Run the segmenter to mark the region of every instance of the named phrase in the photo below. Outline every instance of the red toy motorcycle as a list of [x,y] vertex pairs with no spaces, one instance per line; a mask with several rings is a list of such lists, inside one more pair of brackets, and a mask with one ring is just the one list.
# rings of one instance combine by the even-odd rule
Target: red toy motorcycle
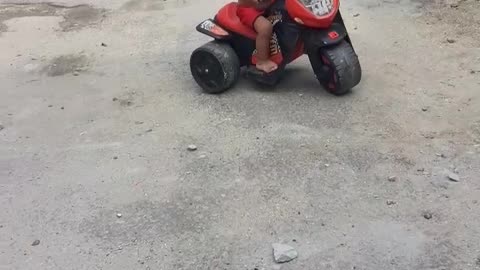
[[255,42],[256,34],[254,30],[242,24],[236,14],[237,4],[231,3],[224,6],[213,19],[206,20],[197,26],[198,31],[215,39],[200,47],[193,52],[190,59],[190,66],[193,77],[205,92],[214,94],[223,92],[231,87],[238,80],[241,67],[247,66],[247,77],[251,78],[258,82],[270,85],[276,84],[284,71],[286,65],[304,54],[308,56],[314,72],[321,85],[331,93],[338,95],[345,94],[360,82],[362,74],[360,64],[347,31],[339,10],[339,0],[275,0],[266,12],[265,16],[274,24],[272,38],[270,44],[270,59],[278,64],[278,69],[270,73],[263,72],[255,68],[256,58]]

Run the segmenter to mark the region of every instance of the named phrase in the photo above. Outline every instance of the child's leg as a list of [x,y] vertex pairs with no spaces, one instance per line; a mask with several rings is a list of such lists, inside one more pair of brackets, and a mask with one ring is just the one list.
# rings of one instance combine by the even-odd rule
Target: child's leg
[[260,16],[255,20],[254,25],[255,30],[257,33],[256,43],[257,55],[257,62],[256,67],[261,70],[268,73],[273,71],[278,68],[277,64],[269,59],[270,53],[270,40],[272,36],[273,27],[270,21],[263,17],[264,16]]

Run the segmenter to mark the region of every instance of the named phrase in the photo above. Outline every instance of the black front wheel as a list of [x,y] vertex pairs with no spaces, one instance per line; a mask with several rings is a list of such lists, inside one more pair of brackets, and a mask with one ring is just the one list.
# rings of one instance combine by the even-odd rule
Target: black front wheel
[[352,88],[360,82],[362,74],[361,68],[358,57],[350,44],[346,41],[343,41],[336,45],[321,48],[315,53],[309,56],[311,62],[316,76],[319,81],[324,88],[331,93],[337,95],[343,95],[351,91]]
[[193,52],[190,59],[190,67],[192,75],[201,88],[207,93],[212,94],[217,94],[227,90],[238,80],[240,72],[240,65],[238,57],[232,47],[226,43],[218,41],[212,41],[200,47]]

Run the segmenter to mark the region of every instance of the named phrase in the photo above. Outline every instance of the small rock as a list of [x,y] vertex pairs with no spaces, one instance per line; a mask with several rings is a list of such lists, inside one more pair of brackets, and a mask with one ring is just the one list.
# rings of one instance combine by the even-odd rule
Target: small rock
[[442,153],[437,153],[437,155],[436,153],[437,157],[446,158],[446,155]]
[[386,203],[387,205],[392,206],[390,205],[394,205],[397,203],[395,201],[391,200],[387,200]]
[[447,42],[451,44],[455,43],[457,41],[455,39],[447,38]]
[[0,124],[0,131],[4,129],[5,127],[4,126]]
[[432,214],[429,212],[424,212],[423,215],[424,218],[428,220],[432,218]]
[[388,181],[391,182],[395,182],[397,179],[397,177],[395,176],[390,176],[389,178],[388,176]]
[[303,93],[298,94],[299,97],[302,97],[303,95]]
[[193,145],[188,145],[187,149],[189,150],[187,151],[196,151],[198,149],[197,146],[192,144]]
[[207,156],[204,154],[203,154],[198,157],[201,159],[205,159]]
[[74,71],[73,74],[74,76],[78,76],[81,74],[77,71]]
[[149,129],[144,132],[149,133],[153,131],[153,129]]
[[40,244],[40,240],[36,240],[30,245],[34,246],[38,246]]
[[471,74],[475,74],[477,72],[475,70],[471,70],[470,72]]
[[116,214],[117,218],[121,218],[122,216],[122,214],[120,213],[118,213]]
[[427,112],[428,110],[428,108],[424,107],[422,109],[423,112]]
[[62,105],[61,110],[64,110],[64,107]]
[[416,170],[419,172],[423,172],[426,170],[424,168],[420,168]]
[[143,121],[135,121],[136,126],[137,125],[140,125],[144,123]]
[[274,259],[276,263],[283,263],[288,262],[298,257],[298,252],[292,247],[288,245],[277,243],[273,243],[275,244],[272,244]]
[[459,6],[459,4],[457,3],[453,3],[449,6],[452,8],[458,8]]
[[102,42],[101,45],[103,47],[107,47],[108,45],[107,44]]
[[114,156],[113,159],[116,160],[119,158],[116,156]]
[[117,99],[119,98],[114,97],[113,99],[112,97],[112,101],[114,101],[114,102],[119,100]]
[[449,181],[450,180],[454,182],[459,182],[460,180],[460,178],[458,174],[452,172],[448,174]]
[[48,105],[49,108],[53,107],[53,105]]
[[360,15],[360,13],[357,13],[352,16],[354,17],[359,17]]

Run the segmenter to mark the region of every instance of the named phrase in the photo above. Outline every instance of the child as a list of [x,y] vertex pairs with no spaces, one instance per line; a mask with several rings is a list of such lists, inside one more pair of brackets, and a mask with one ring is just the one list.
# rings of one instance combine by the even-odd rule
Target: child
[[238,16],[243,24],[249,27],[253,27],[257,33],[256,43],[257,55],[257,61],[256,68],[268,73],[273,71],[278,68],[277,64],[269,59],[270,53],[270,40],[272,36],[273,27],[270,21],[263,16],[264,10],[271,4],[272,0],[238,0],[237,16]]

